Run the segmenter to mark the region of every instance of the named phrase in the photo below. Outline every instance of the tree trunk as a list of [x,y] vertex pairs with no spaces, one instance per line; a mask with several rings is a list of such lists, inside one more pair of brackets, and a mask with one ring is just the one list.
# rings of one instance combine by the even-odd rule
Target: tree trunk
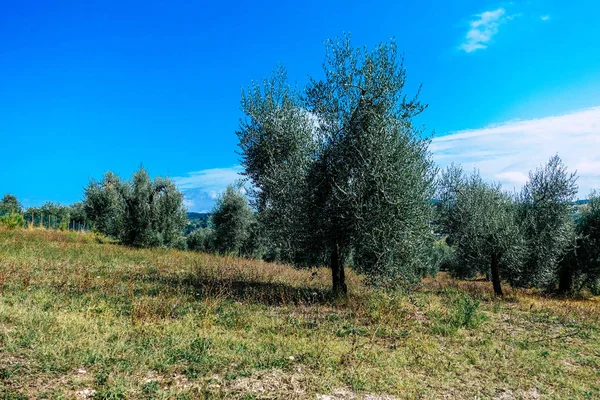
[[339,245],[336,243],[332,249],[331,258],[332,279],[333,293],[336,295],[345,295],[347,292],[347,287],[345,283],[345,279],[344,266],[341,259],[339,249]]
[[499,269],[499,258],[495,253],[491,257],[491,271],[494,294],[497,296],[503,296],[501,285]]
[[572,290],[573,282],[573,275],[572,271],[570,267],[566,265],[563,265],[559,273],[559,285],[558,289],[559,293],[564,294],[568,294]]

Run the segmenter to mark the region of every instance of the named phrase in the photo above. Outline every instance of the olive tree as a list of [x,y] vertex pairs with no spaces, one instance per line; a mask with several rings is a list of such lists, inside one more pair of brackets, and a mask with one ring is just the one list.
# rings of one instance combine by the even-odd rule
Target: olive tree
[[188,249],[194,251],[206,252],[210,252],[214,251],[214,232],[212,228],[208,227],[202,227],[193,231],[187,236],[186,241]]
[[555,154],[545,166],[529,173],[529,181],[524,186],[519,198],[519,216],[527,242],[527,253],[521,273],[510,281],[513,286],[525,286],[548,287],[555,285],[559,271],[561,261],[575,237],[575,225],[573,221],[573,208],[572,203],[577,192],[576,173],[568,173],[567,168],[559,157]]
[[131,181],[123,181],[113,173],[107,173],[101,182],[92,181],[85,189],[84,206],[88,218],[100,232],[118,238],[125,244],[135,246],[146,247],[150,246],[185,247],[185,240],[182,235],[182,230],[186,223],[186,216],[183,204],[183,194],[178,190],[173,182],[167,178],[156,178],[152,181],[145,168],[141,168],[133,174]]
[[491,277],[494,293],[499,296],[503,295],[501,281],[519,274],[525,247],[525,243],[517,217],[516,201],[501,189],[500,185],[485,183],[477,170],[467,177],[460,167],[452,165],[441,174],[438,197],[439,221],[442,232],[448,235],[447,241],[455,248],[456,262],[452,264],[454,268],[453,273],[466,278],[480,272]]
[[586,287],[590,289],[595,293],[600,293],[600,194],[593,190],[589,197],[588,203],[580,207],[580,213],[575,217],[576,223],[576,237],[569,249],[569,251],[561,261],[558,273],[558,290],[562,293],[568,293],[572,291]]
[[254,196],[261,221],[270,220],[282,246],[287,246],[289,257],[299,264],[313,264],[325,261],[331,266],[334,293],[346,293],[344,266],[351,258],[356,269],[375,282],[411,282],[427,272],[429,247],[432,239],[429,223],[435,171],[428,148],[429,141],[422,138],[422,131],[414,127],[411,119],[425,109],[416,96],[408,101],[403,92],[406,73],[394,42],[380,44],[374,51],[352,47],[349,36],[328,42],[323,79],[312,79],[304,91],[299,93],[288,87],[282,69],[262,86],[254,85],[242,98],[242,108],[246,114],[238,133],[245,172],[255,189]]
[[220,196],[212,212],[211,218],[214,231],[214,245],[216,250],[221,253],[233,253],[241,255],[243,248],[250,238],[251,232],[251,227],[254,221],[254,213],[248,204],[247,198],[239,189],[230,184]]
[[107,172],[101,181],[96,181],[92,179],[84,190],[84,196],[83,205],[86,217],[98,231],[106,235],[117,238],[121,237],[124,227],[124,220],[126,203],[123,198],[124,187],[126,184],[115,174],[111,172]]

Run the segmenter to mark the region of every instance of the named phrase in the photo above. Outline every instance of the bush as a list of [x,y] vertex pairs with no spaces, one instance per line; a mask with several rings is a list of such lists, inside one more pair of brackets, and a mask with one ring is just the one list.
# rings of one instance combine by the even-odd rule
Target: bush
[[480,326],[486,318],[485,314],[479,310],[480,302],[471,296],[465,293],[450,292],[448,309],[446,313],[436,312],[432,313],[433,320],[432,333],[439,334],[446,336],[453,334],[460,329],[471,329]]
[[0,225],[7,227],[9,229],[14,229],[19,227],[23,227],[25,223],[24,219],[22,215],[17,213],[9,213],[0,217]]
[[103,180],[98,182],[92,180],[85,190],[83,206],[84,212],[87,218],[97,230],[108,236],[117,238],[124,244],[139,247],[155,247],[159,246],[181,248],[183,243],[181,233],[186,223],[186,216],[183,204],[183,195],[171,180],[160,178],[152,179],[145,169],[141,168],[133,174],[131,181],[123,181],[117,176],[110,172],[106,173]]
[[455,253],[455,249],[451,247],[446,243],[446,239],[442,238],[434,242],[430,252],[431,274],[434,275],[440,271],[450,271],[454,269],[453,267],[455,263],[456,258]]
[[212,212],[212,224],[214,228],[214,245],[216,250],[222,254],[231,254],[242,255],[243,248],[250,238],[251,228],[255,219],[254,213],[248,204],[248,200],[242,192],[240,188],[230,184],[219,198]]
[[190,233],[187,237],[187,247],[189,250],[205,252],[210,252],[214,251],[214,234],[212,229],[208,228],[201,228],[197,230]]

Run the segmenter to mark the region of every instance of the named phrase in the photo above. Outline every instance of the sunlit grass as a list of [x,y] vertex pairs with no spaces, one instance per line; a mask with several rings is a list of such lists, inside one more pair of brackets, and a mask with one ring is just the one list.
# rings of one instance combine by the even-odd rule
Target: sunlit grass
[[337,301],[329,297],[330,275],[326,269],[304,270],[264,262],[170,250],[131,249],[101,242],[91,234],[34,229],[0,232],[0,398],[157,398],[316,398],[317,394],[349,398],[370,394],[398,398],[595,398],[600,397],[600,302],[594,299],[567,300],[546,297],[534,292],[507,289],[506,300],[494,299],[489,282],[458,282],[442,274],[408,293],[379,291],[363,286],[359,277],[349,272],[349,298]]

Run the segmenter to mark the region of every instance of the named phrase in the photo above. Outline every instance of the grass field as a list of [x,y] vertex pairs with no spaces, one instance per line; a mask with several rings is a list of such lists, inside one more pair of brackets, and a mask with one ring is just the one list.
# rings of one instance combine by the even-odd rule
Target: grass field
[[267,398],[304,399],[387,399],[404,398],[477,399],[600,398],[600,302],[596,299],[566,300],[547,298],[533,292],[510,290],[503,300],[494,299],[488,281],[457,282],[441,274],[408,293],[379,291],[363,286],[358,276],[349,273],[349,298],[335,301],[328,297],[330,278],[327,270],[299,271],[287,266],[173,250],[143,250],[98,243],[92,235],[42,230],[0,231],[0,399],[56,398],[121,399]]

